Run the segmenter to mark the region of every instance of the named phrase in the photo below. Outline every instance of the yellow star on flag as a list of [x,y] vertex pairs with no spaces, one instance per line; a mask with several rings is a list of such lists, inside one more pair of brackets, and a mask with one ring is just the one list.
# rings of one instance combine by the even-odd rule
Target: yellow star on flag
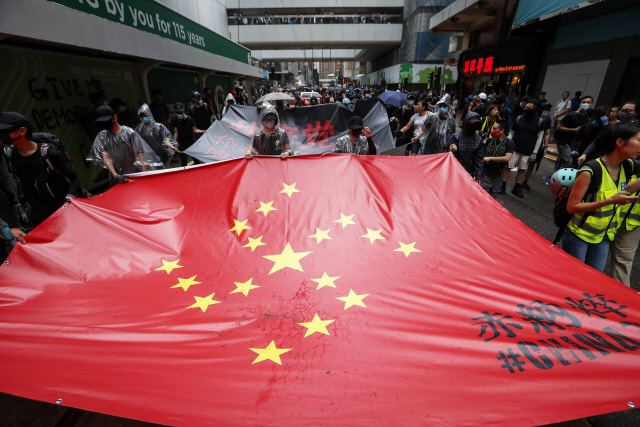
[[303,258],[313,251],[305,252],[295,253],[288,242],[285,248],[282,253],[278,255],[262,256],[275,263],[271,270],[268,274],[271,274],[284,268],[287,267],[294,269],[294,270],[303,271],[302,267],[299,260]]
[[366,307],[362,300],[370,294],[357,295],[351,288],[347,297],[337,297],[336,299],[346,302],[345,303],[344,311],[350,307],[355,305],[367,308]]
[[234,220],[234,227],[228,231],[236,231],[239,236],[243,230],[247,229],[251,229],[247,224],[248,219],[241,222],[235,219]]
[[296,192],[301,192],[295,188],[296,184],[296,183],[289,185],[283,183],[284,187],[284,189],[279,193],[286,193],[288,196],[290,198],[292,194]]
[[325,327],[336,320],[326,320],[324,321],[320,319],[317,313],[316,313],[312,321],[305,323],[298,323],[308,329],[303,337],[306,337],[316,332],[324,334],[329,335],[329,333]]
[[250,247],[252,251],[253,252],[258,246],[267,245],[261,241],[261,240],[263,236],[258,237],[260,238],[254,239],[248,236],[249,241],[250,242],[242,247]]
[[411,243],[409,244],[405,244],[401,242],[399,242],[400,246],[400,248],[394,250],[394,251],[403,252],[407,258],[412,252],[422,252],[414,247],[416,243],[416,242]]
[[241,292],[242,293],[246,296],[248,297],[249,291],[252,289],[259,288],[260,286],[250,284],[252,283],[252,278],[250,279],[244,283],[234,282],[237,288],[234,290],[230,292],[230,294],[235,293]]
[[201,312],[206,312],[207,309],[209,305],[217,304],[221,302],[212,299],[215,293],[212,293],[212,294],[206,297],[201,297],[195,296],[196,303],[186,308],[199,308],[203,311]]
[[373,244],[375,240],[385,240],[385,238],[381,236],[380,235],[382,231],[383,230],[380,230],[374,231],[367,228],[368,233],[360,237],[367,238],[369,238],[371,243]]
[[187,279],[178,278],[179,282],[179,284],[177,284],[171,287],[172,288],[182,287],[185,292],[187,291],[189,287],[196,284],[200,284],[202,282],[199,282],[195,281],[196,275],[192,277]]
[[348,225],[352,224],[355,225],[356,223],[352,221],[352,219],[354,215],[347,216],[341,213],[340,214],[341,218],[339,220],[335,220],[334,222],[341,223],[343,229]]
[[330,229],[323,231],[316,227],[316,233],[313,235],[309,236],[309,237],[318,239],[317,240],[318,245],[322,240],[327,239],[333,239],[327,234],[332,230]]
[[270,211],[274,211],[278,209],[272,207],[273,201],[272,201],[268,203],[264,203],[260,201],[260,203],[261,207],[257,210],[254,212],[260,212],[264,213],[265,218],[266,217]]
[[340,276],[333,277],[329,277],[325,271],[321,279],[310,279],[313,281],[318,283],[317,290],[322,288],[323,287],[327,286],[336,288],[335,284],[333,282],[339,278]]
[[168,262],[164,260],[162,260],[163,266],[154,270],[158,271],[162,271],[163,270],[167,272],[167,274],[170,274],[173,269],[179,268],[183,268],[183,266],[178,265],[179,259],[178,260],[170,262]]
[[252,363],[253,364],[266,360],[271,360],[276,363],[282,365],[280,355],[287,352],[293,349],[278,349],[276,346],[274,341],[272,341],[265,349],[251,348],[249,349],[259,355]]

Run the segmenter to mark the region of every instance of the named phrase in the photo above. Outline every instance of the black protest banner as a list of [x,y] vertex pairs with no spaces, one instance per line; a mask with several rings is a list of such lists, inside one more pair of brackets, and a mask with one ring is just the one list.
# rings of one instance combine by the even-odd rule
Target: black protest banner
[[[317,154],[331,152],[338,137],[348,134],[348,120],[354,116],[362,117],[365,125],[371,129],[373,140],[379,153],[395,148],[389,125],[389,120],[383,102],[364,99],[348,105],[340,103],[303,107],[279,111],[280,127],[289,133],[293,152],[297,155],[308,154]],[[250,145],[254,133],[261,127],[258,108],[233,105],[227,112],[221,121],[216,121],[198,141],[184,152],[204,162],[214,162],[242,157]]]

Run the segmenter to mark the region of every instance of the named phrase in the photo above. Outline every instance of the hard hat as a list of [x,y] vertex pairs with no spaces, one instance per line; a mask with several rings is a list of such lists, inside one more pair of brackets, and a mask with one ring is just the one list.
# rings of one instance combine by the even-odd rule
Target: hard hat
[[569,168],[563,168],[555,172],[552,176],[549,183],[551,191],[553,194],[559,197],[562,197],[570,192],[575,182],[578,171],[577,169]]

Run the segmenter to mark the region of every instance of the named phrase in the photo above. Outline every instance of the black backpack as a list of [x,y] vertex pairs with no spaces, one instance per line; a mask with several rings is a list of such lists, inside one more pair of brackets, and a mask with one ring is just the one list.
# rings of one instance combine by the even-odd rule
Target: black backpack
[[[567,204],[570,192],[564,192],[560,197],[553,209],[554,223],[559,228],[553,243],[556,244],[562,237],[562,235],[573,215],[567,212]],[[583,203],[587,201],[590,194],[595,197],[600,187],[602,181],[603,171],[601,164],[595,159],[584,163],[583,166],[589,166],[592,171],[591,181],[583,199]],[[626,160],[622,164],[626,180],[633,174],[634,168],[634,162]],[[587,219],[594,211],[589,211],[584,213],[579,227],[583,227]]]

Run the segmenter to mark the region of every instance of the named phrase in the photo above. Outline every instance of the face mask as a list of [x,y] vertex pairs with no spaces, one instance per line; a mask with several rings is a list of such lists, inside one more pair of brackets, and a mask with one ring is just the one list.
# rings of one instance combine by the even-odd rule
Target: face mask
[[265,127],[269,129],[273,128],[275,125],[275,121],[273,120],[266,120],[262,122]]
[[142,119],[142,123],[147,124],[151,123],[151,119],[148,117],[143,117]]
[[628,112],[621,112],[618,117],[618,121],[623,122],[633,123],[637,123],[638,121],[637,117],[633,114]]
[[202,104],[203,106],[203,101],[201,100],[200,100],[196,103],[201,106]]
[[414,105],[414,101],[412,100],[408,100],[407,103],[407,105],[412,106]]
[[587,103],[584,103],[580,105],[580,109],[583,111],[588,111],[590,109],[591,105]]
[[526,108],[523,113],[525,117],[525,118],[529,119],[535,116],[535,110],[530,108]]
[[359,137],[361,135],[362,131],[362,129],[351,129],[351,134],[355,137]]
[[179,120],[181,120],[185,118],[186,116],[182,114],[178,114],[178,116],[177,116]]
[[113,119],[109,119],[111,120],[99,122],[101,127],[106,130],[109,131],[114,127],[115,122]]
[[440,115],[444,115],[448,113],[448,109],[446,108],[441,108],[443,107],[439,108],[439,110],[438,110]]
[[0,141],[3,145],[10,146],[15,141],[20,138],[15,139],[11,138],[9,134],[13,132],[0,132]]
[[500,130],[492,130],[491,132],[491,136],[494,138],[498,138],[500,135]]
[[120,112],[124,112],[126,110],[126,106],[120,106]]

